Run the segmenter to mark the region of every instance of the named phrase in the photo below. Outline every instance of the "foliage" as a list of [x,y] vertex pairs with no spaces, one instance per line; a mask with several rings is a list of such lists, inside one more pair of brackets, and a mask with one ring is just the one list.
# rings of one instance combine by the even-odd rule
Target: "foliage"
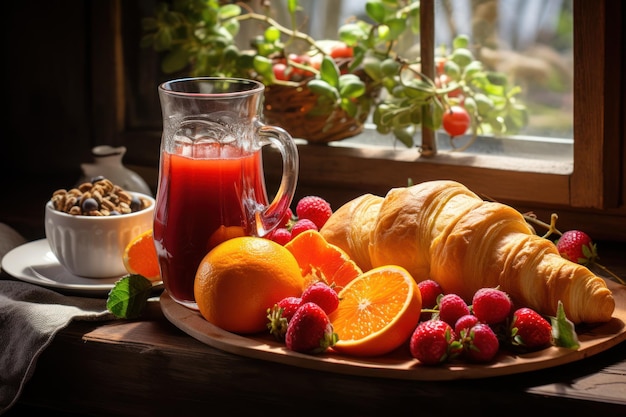
[[[526,106],[515,100],[521,88],[510,84],[505,74],[487,71],[474,52],[480,49],[465,35],[458,36],[451,46],[438,48],[436,75],[433,80],[420,72],[420,62],[407,60],[397,52],[399,40],[408,33],[419,34],[419,0],[368,0],[365,7],[368,21],[354,18],[339,27],[336,40],[316,40],[300,30],[297,15],[299,8],[298,0],[288,0],[289,27],[273,19],[268,5],[263,13],[257,13],[244,4],[222,4],[217,0],[174,0],[170,3],[161,3],[153,16],[144,19],[142,45],[163,53],[162,69],[166,74],[187,70],[190,75],[230,76],[256,79],[268,85],[306,86],[318,96],[317,114],[330,114],[334,108],[341,108],[353,117],[365,107],[380,133],[393,133],[394,137],[408,147],[414,146],[414,136],[419,125],[438,130],[442,125],[443,114],[455,105],[463,106],[471,116],[471,134],[511,134],[519,131],[528,121]],[[235,41],[242,24],[247,21],[261,23],[261,33],[252,38],[248,49],[240,49]]]

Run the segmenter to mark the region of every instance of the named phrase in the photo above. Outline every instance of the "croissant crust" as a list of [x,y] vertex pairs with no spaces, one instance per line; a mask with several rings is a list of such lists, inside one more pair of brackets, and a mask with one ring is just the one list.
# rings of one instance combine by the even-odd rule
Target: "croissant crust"
[[477,288],[498,286],[510,295],[516,305],[531,307],[546,315],[555,315],[558,301],[562,301],[567,317],[574,323],[595,323],[609,321],[615,308],[614,298],[603,279],[595,275],[586,267],[567,260],[560,256],[553,242],[536,235],[519,212],[505,204],[484,201],[462,184],[454,181],[441,180],[421,183],[408,187],[391,189],[384,198],[370,194],[360,196],[337,209],[320,232],[329,242],[343,248],[364,271],[381,265],[394,264],[405,267],[418,282],[429,278],[439,282],[445,292],[455,292],[469,302]]

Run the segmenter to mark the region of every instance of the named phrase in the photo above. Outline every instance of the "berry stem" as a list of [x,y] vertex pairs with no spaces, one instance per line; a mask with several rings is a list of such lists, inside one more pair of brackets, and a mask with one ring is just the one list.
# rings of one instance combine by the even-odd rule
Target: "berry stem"
[[611,277],[618,282],[623,285],[626,285],[626,281],[618,276],[603,265],[598,263],[594,261],[591,264],[596,266],[606,273]]
[[558,219],[558,215],[555,213],[551,213],[550,225],[538,219],[534,213],[525,213],[523,215],[526,221],[532,224],[539,225],[547,229],[546,233],[541,237],[546,238],[553,234],[556,234],[560,236],[563,234],[556,227],[556,223]]

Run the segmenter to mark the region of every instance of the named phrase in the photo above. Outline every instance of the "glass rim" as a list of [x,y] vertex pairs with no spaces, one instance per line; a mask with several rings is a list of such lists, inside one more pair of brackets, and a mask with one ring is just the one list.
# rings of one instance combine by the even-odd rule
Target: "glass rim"
[[[201,77],[188,77],[169,80],[162,83],[158,86],[158,90],[164,94],[182,97],[205,98],[214,98],[239,97],[257,94],[263,92],[265,88],[264,84],[258,81],[250,79],[230,77],[213,77],[203,76]],[[238,90],[229,91],[225,89],[215,92],[211,91],[203,92],[200,87],[204,85],[216,86],[221,83],[228,85],[240,85],[242,88]],[[177,86],[196,87],[193,91],[185,91],[185,89],[177,88]]]

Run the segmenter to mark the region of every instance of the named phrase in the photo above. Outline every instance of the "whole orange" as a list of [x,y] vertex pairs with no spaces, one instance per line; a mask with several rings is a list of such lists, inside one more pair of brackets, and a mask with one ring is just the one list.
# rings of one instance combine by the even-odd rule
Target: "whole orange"
[[194,292],[199,311],[207,321],[227,331],[244,334],[261,332],[267,328],[267,309],[285,297],[302,295],[304,281],[298,264],[294,256],[280,244],[264,238],[245,236],[230,239],[213,248],[201,261],[195,277]]

